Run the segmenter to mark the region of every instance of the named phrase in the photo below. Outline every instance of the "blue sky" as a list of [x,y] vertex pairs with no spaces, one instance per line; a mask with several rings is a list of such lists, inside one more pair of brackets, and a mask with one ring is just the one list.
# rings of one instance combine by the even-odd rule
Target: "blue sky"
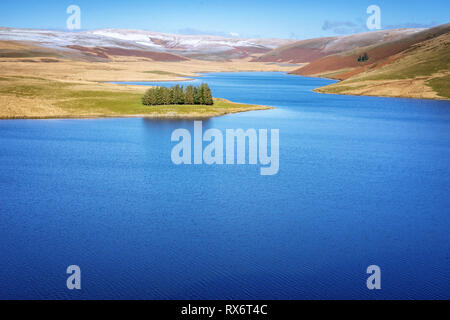
[[430,26],[449,22],[450,0],[412,0],[408,1],[352,0],[332,1],[276,0],[193,0],[189,1],[171,0],[130,0],[126,1],[104,0],[73,0],[69,1],[59,0],[40,1],[2,0],[0,4],[0,26],[28,28],[65,29],[67,19],[66,8],[73,3],[81,8],[81,25],[83,29],[118,28],[141,29],[161,32],[190,34],[194,33],[237,34],[244,37],[268,37],[304,39],[308,38],[366,31],[365,22],[368,17],[366,10],[369,5],[375,4],[381,8],[382,28],[411,27]]

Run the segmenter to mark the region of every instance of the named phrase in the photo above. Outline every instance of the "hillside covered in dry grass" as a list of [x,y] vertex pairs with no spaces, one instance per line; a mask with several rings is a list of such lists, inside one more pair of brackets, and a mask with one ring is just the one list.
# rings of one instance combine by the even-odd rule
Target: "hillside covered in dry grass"
[[[450,23],[438,27],[421,31],[400,39],[383,42],[378,44],[355,48],[338,54],[332,54],[313,61],[307,65],[292,72],[299,75],[332,78],[332,79],[343,80],[338,83],[315,90],[324,93],[402,97],[438,99],[450,99]],[[368,57],[368,61],[358,61],[358,58],[366,53]]]

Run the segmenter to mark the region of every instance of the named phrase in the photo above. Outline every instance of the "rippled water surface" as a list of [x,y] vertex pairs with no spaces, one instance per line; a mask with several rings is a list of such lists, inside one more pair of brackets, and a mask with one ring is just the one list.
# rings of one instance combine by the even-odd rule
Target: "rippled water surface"
[[[377,299],[392,298],[450,298],[449,268],[450,264],[450,102],[439,101],[313,94],[312,89],[333,82],[329,80],[291,76],[278,73],[221,73],[204,75],[200,80],[209,83],[215,96],[238,102],[276,106],[275,110],[250,112],[211,119],[203,123],[204,128],[273,128],[280,129],[280,170],[277,176],[260,176],[258,166],[174,166],[171,161],[171,132],[178,127],[192,129],[193,121],[160,121],[144,119],[36,120],[0,121],[0,298],[63,299],[119,298],[136,299],[282,299],[339,298]],[[82,291],[66,290],[66,267],[73,264],[80,265],[82,272]],[[369,291],[366,287],[366,268],[374,263],[382,269],[382,291]]]

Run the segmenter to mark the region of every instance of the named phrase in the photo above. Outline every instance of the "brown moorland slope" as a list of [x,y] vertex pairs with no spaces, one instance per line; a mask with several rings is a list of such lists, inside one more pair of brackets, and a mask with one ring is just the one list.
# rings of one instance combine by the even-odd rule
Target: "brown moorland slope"
[[[311,76],[319,76],[344,80],[340,82],[315,90],[324,93],[400,97],[442,99],[450,99],[450,23],[439,27],[428,30],[406,40],[399,42],[388,43],[374,47],[365,48],[359,51],[353,51],[339,57],[334,65],[330,63],[332,57],[323,58],[327,63],[314,62],[302,69],[298,69],[295,73]],[[364,49],[368,52],[369,60],[365,62],[358,62],[357,58]]]
[[333,53],[337,53],[337,51],[330,51],[326,49],[329,44],[338,39],[337,37],[329,37],[325,38],[311,39],[300,41],[293,44],[281,47],[273,50],[257,58],[254,58],[253,61],[266,62],[278,62],[301,63],[310,62]]
[[189,60],[188,58],[165,52],[160,52],[148,50],[113,47],[89,47],[78,45],[69,45],[62,48],[50,48],[43,46],[39,43],[35,42],[5,41],[0,41],[0,58],[32,58],[49,57],[80,61],[97,62],[105,62],[113,60],[116,57],[126,57],[147,58],[156,61],[168,62],[185,61]]
[[181,56],[165,52],[161,52],[138,50],[120,48],[106,47],[86,47],[75,45],[71,45],[66,47],[84,53],[91,54],[99,58],[110,60],[112,56],[135,57],[139,57],[152,59],[154,61],[185,61],[190,59]]
[[285,62],[300,63],[311,62],[327,56],[344,52],[360,47],[382,43],[387,41],[398,40],[418,32],[423,29],[399,29],[395,30],[387,30],[363,33],[345,36],[335,37],[329,37],[304,40],[300,41],[277,48],[259,57],[254,59],[254,61],[267,62]]
[[[314,61],[306,66],[291,72],[294,74],[309,76],[320,75],[322,76],[327,75],[327,77],[340,80],[345,80],[355,75],[375,68],[379,68],[391,63],[402,57],[399,53],[403,52],[407,54],[408,50],[412,50],[415,45],[421,42],[435,38],[450,32],[450,24],[440,26],[411,34],[403,38],[363,47],[359,47],[342,53],[330,55]],[[365,53],[367,53],[369,60],[364,62],[359,62],[357,58]]]

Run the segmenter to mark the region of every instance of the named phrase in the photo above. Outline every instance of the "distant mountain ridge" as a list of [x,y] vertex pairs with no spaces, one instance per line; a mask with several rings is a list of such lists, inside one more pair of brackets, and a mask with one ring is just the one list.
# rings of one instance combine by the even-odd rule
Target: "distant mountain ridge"
[[[181,61],[192,59],[221,61],[226,60],[249,58],[256,62],[293,63],[309,63],[327,56],[348,51],[360,47],[377,44],[393,40],[399,40],[424,29],[405,29],[376,31],[344,36],[320,38],[297,41],[284,39],[249,39],[208,35],[183,35],[169,34],[140,30],[118,29],[104,29],[88,31],[72,32],[63,31],[7,28],[0,28],[0,41],[15,41],[31,45],[35,50],[48,52],[53,51],[53,55],[71,59],[86,59],[90,61],[102,61],[107,60],[114,56],[129,56],[147,58],[159,61]],[[8,52],[13,56],[21,53]]]
[[115,55],[145,57],[160,61],[183,61],[191,58],[207,60],[225,60],[246,58],[256,54],[261,54],[294,41],[291,40],[273,39],[253,39],[227,38],[219,36],[197,35],[177,35],[138,30],[114,29],[105,29],[89,31],[72,32],[44,30],[5,28],[0,28],[0,41],[14,41],[25,42],[35,46],[57,51],[64,57],[75,58],[83,57],[92,60],[104,60]]

